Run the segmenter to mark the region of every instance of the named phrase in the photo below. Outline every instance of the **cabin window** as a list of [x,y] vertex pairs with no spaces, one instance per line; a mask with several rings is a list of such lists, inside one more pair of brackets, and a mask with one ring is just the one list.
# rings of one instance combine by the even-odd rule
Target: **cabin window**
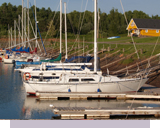
[[88,79],[81,79],[81,81],[88,81],[86,82],[91,81],[95,81],[95,80],[91,78],[86,78]]
[[32,76],[33,79],[37,79],[41,78],[46,79],[59,79],[59,77],[58,76],[50,77],[52,76],[47,77],[41,76],[42,77],[38,76]]
[[69,79],[69,82],[79,82],[79,79]]
[[148,29],[146,29],[145,32],[148,33]]
[[159,30],[156,30],[156,33],[159,33]]

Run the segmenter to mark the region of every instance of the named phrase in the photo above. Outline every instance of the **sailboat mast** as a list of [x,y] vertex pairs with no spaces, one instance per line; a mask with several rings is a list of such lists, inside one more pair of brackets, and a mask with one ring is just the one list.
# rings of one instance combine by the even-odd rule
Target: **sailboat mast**
[[22,1],[22,44],[23,42],[23,0]]
[[14,20],[14,44],[16,47],[16,20]]
[[25,48],[26,46],[26,6],[24,9],[24,36]]
[[97,0],[94,0],[94,72],[97,72]]
[[62,53],[62,0],[60,0],[60,53]]
[[11,48],[13,44],[12,43],[13,43],[12,32],[12,26],[11,28],[11,47],[9,48]]
[[[37,39],[37,29],[39,31],[38,28],[38,24],[37,26],[38,21],[37,20],[37,16],[36,11],[37,13],[36,8],[37,8],[36,5],[36,0],[34,0],[35,8],[35,32],[36,44],[36,48],[39,47],[41,53],[41,49]],[[41,40],[43,43],[42,37]],[[40,34],[41,33],[39,33],[39,34]],[[41,36],[40,35],[40,37],[41,37]],[[45,48],[44,47],[44,49],[45,49]],[[46,50],[45,51],[46,53]]]
[[11,45],[10,41],[11,43],[10,39],[11,40],[10,36],[10,32],[9,23],[8,25],[8,34],[9,46],[9,50],[10,48],[10,43]]
[[67,24],[66,11],[66,1],[64,4],[65,16],[65,40],[66,50],[66,54],[65,59],[67,60],[68,59],[67,50]]
[[20,15],[18,15],[18,20],[19,30],[18,28],[19,34],[18,33],[19,40],[19,48],[20,46]]
[[38,44],[37,39],[37,20],[36,7],[36,0],[34,1],[35,5],[35,21],[36,19],[35,26],[35,32],[36,44],[36,48]]
[[29,0],[27,0],[28,12],[28,45],[29,43],[29,37],[30,39],[29,34]]

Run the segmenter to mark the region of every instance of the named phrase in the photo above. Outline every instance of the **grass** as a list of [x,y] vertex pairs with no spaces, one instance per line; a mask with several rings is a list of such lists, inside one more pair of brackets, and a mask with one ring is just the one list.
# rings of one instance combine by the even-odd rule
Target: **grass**
[[[121,50],[121,52],[117,53],[117,55],[124,54],[122,55],[126,56],[136,51],[133,44],[127,42],[132,42],[131,37],[123,36],[120,38],[110,40],[106,38],[100,38],[99,37],[98,42],[112,42],[110,43],[99,43],[97,44],[98,48],[98,52],[99,51],[104,48],[104,49],[108,49],[109,46],[112,49],[116,49],[114,50],[109,52],[107,51],[103,54],[113,53],[119,50]],[[160,53],[160,44],[159,46],[160,41],[158,41],[158,44],[153,53],[153,50],[155,46],[154,44],[157,42],[158,37],[140,37],[142,38],[137,37],[133,37],[134,41],[136,42],[136,46],[137,50],[143,49],[141,50],[143,51],[142,53],[138,52],[138,54],[141,60],[142,59],[149,58],[152,54],[155,55],[159,53]],[[88,48],[85,48],[84,52],[86,52],[94,48],[94,44],[88,42],[93,42],[93,40],[89,40],[89,36],[87,42],[86,39],[84,44],[85,46],[88,45]],[[132,57],[122,61],[121,63],[123,64],[127,64],[131,63],[136,60],[138,59],[137,54],[134,54]],[[68,40],[68,49],[69,47],[71,48],[74,44],[74,47],[78,47],[78,43],[79,42],[75,42],[72,40]],[[56,46],[53,45],[48,47],[52,48],[59,48],[59,42],[56,42]],[[82,47],[83,47],[83,36],[81,36],[81,41],[80,39],[79,46]],[[72,51],[68,54],[74,54],[72,53],[79,51],[77,50],[73,51]],[[63,45],[63,50],[65,49],[65,45],[63,41],[62,47]],[[80,53],[80,54],[83,53],[83,49]],[[98,55],[101,56],[105,56],[102,54]],[[93,52],[93,51],[89,53],[90,54],[94,53]],[[151,43],[151,45],[150,45],[146,43]],[[124,49],[124,53],[123,51],[122,49]],[[117,45],[117,49],[116,47]]]
[[[96,41],[101,42],[109,42],[122,43],[133,42],[131,38],[132,37],[119,37],[121,38],[111,39],[104,38],[100,38]],[[139,43],[156,43],[158,39],[158,37],[133,37],[134,42]],[[159,40],[158,42],[160,42]]]

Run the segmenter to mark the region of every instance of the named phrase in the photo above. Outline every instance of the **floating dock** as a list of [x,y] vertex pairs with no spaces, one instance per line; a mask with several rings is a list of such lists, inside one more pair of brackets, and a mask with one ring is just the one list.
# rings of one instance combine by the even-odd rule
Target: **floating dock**
[[[135,106],[133,106],[131,104],[138,103],[142,103],[147,104],[145,103],[152,104],[160,104],[159,99],[160,101],[160,88],[155,87],[150,85],[144,85],[140,90],[139,92],[123,93],[105,93],[101,92],[91,93],[75,93],[71,92],[67,93],[63,93],[47,92],[49,93],[43,92],[38,92],[36,93],[37,97],[37,100],[41,101],[46,100],[54,100],[52,101],[59,100],[69,100],[75,102],[77,99],[77,101],[81,101],[90,102],[86,100],[108,100],[112,99],[112,101],[116,100],[120,101],[124,101],[130,104],[131,105],[126,107],[122,106],[120,107],[112,106],[114,107],[108,106],[107,108],[107,103],[102,107],[96,107],[98,106],[92,107],[91,106],[85,107],[72,107],[74,106],[66,107],[61,107],[60,105],[58,108],[54,101],[53,104],[54,105],[49,106],[53,109],[53,113],[57,115],[56,117],[52,117],[55,119],[58,117],[58,119],[112,119],[113,117],[119,119],[120,116],[122,116],[126,119],[131,116],[134,118],[141,116],[142,119],[146,117],[151,116],[155,119],[160,117],[160,108],[158,107]],[[56,106],[54,106],[55,103]]]
[[59,108],[53,108],[53,112],[54,114],[58,114],[60,119],[110,119],[111,116],[118,116],[122,115],[127,117],[128,116],[148,116],[148,115],[156,117],[156,118],[160,117],[160,108],[159,108],[154,109],[150,107],[148,108],[143,107],[135,108],[129,109],[131,108],[125,109],[116,109],[116,110],[112,108],[108,109],[102,109],[104,108],[98,109],[93,109],[79,108],[57,107]]

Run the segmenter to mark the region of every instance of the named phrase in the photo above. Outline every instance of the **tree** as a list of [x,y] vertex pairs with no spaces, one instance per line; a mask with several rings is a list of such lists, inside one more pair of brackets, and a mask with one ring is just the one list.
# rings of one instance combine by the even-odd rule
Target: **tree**
[[92,30],[93,30],[93,24],[89,22],[90,23],[86,23],[83,25],[81,34],[86,34]]
[[[91,34],[93,30],[94,18],[94,12],[87,11],[83,12],[79,12],[75,10],[67,14],[67,30],[70,35],[82,34],[86,34],[90,35]],[[104,33],[109,36],[127,33],[126,29],[127,25],[123,14],[118,12],[118,9],[113,8],[110,12],[109,14],[100,11],[100,28],[99,32]],[[37,12],[37,19],[39,22],[38,26],[41,33],[44,37],[50,26],[49,35],[50,37],[54,37],[59,31],[60,25],[60,12],[57,12],[57,13],[53,11],[49,8],[45,9],[46,8],[36,8]],[[22,15],[22,7],[20,4],[17,8],[17,6],[14,6],[10,3],[3,3],[0,7],[0,25],[1,35],[3,35],[7,34],[8,26],[13,27],[15,18],[18,22],[18,15]],[[148,18],[156,19],[160,19],[160,15],[154,15],[156,16],[149,17],[149,15],[142,11],[139,11],[135,10],[133,11],[129,11],[125,12],[127,19],[128,23],[132,18],[140,18],[144,19],[145,18],[150,19]],[[33,5],[30,9],[30,18],[34,29],[35,25],[35,20],[33,15],[35,6]],[[64,18],[63,19],[63,27],[62,29],[64,33]],[[53,18],[55,14],[55,18],[53,20]],[[53,22],[50,21],[54,20],[53,21]],[[63,16],[64,17],[64,13]]]

